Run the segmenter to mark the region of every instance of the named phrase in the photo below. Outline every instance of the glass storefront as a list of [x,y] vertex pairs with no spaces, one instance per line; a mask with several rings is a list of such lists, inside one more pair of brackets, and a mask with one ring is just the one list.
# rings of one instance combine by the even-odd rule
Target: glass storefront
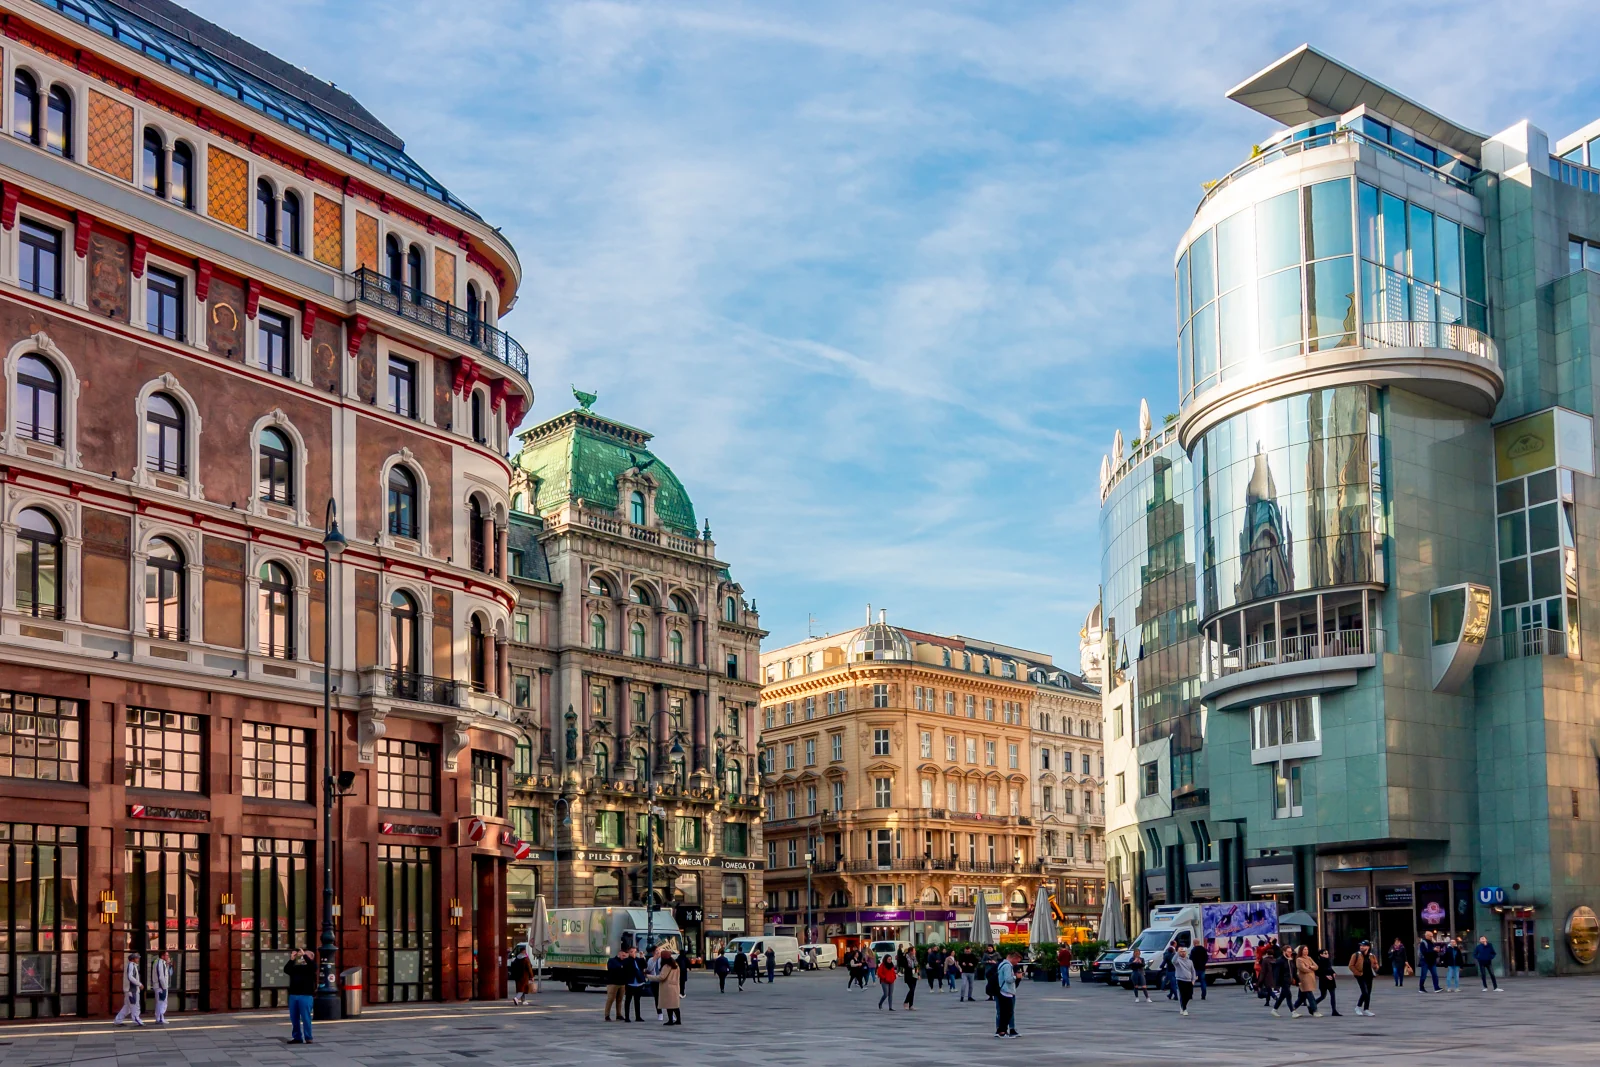
[[506,945],[512,948],[527,939],[528,928],[535,914],[535,901],[539,891],[538,869],[533,865],[514,863],[507,866],[505,886]]
[[428,846],[380,845],[376,892],[376,914],[374,926],[374,980],[369,988],[374,1002],[438,1000],[438,955],[439,947],[436,911],[437,849]]
[[235,927],[239,952],[241,1003],[244,1008],[287,1006],[288,976],[282,971],[292,948],[315,948],[312,919],[315,910],[307,864],[312,850],[306,841],[244,837],[241,842],[240,872],[241,888]]
[[80,939],[86,919],[81,891],[84,855],[81,843],[83,831],[77,828],[0,823],[0,1018],[21,1019],[80,1014],[87,1010],[80,993],[84,979],[84,960]]
[[[164,950],[170,953],[171,975],[168,1003],[169,1012],[206,1009],[207,913],[203,903],[208,897],[203,861],[208,835],[155,831],[129,830],[124,833],[125,859],[124,920],[128,934],[127,949],[138,952],[148,974],[149,961]],[[122,994],[120,976],[116,981],[116,994]]]

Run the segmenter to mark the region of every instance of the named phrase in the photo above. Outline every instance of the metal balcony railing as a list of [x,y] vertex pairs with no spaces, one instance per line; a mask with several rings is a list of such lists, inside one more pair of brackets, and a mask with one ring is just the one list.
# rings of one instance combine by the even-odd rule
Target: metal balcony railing
[[1299,662],[1371,653],[1379,642],[1376,638],[1377,631],[1370,635],[1361,629],[1346,629],[1274,639],[1252,639],[1240,646],[1222,649],[1211,661],[1208,677],[1215,678],[1274,664]]
[[396,670],[385,671],[385,692],[389,697],[440,706],[458,707],[458,695],[461,684],[455,680]]
[[1567,635],[1564,630],[1533,628],[1488,637],[1481,662],[1489,663],[1543,656],[1567,656],[1568,645]]
[[1454,350],[1499,364],[1498,350],[1492,339],[1479,330],[1456,323],[1435,321],[1385,321],[1365,324],[1362,328],[1363,347],[1426,348]]
[[455,306],[369,268],[360,268],[353,274],[357,287],[357,299],[419,324],[471,346],[526,377],[529,367],[527,354],[518,342],[503,331]]
[[[1454,189],[1470,191],[1471,185],[1454,175],[1353,129],[1337,129],[1313,135],[1305,134],[1275,144],[1242,163],[1207,187],[1197,208],[1197,212],[1215,195],[1242,177],[1281,159],[1313,149],[1339,143],[1356,143],[1370,147],[1377,153],[1398,161]],[[1553,160],[1552,175],[1557,170]]]

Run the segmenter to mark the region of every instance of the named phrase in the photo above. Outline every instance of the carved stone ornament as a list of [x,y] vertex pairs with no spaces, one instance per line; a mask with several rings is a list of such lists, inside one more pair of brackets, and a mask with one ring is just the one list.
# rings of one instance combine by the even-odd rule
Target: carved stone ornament
[[369,764],[374,762],[376,741],[384,736],[386,732],[385,719],[387,712],[381,709],[367,708],[360,712],[358,722],[358,759],[360,763]]
[[457,757],[468,745],[470,741],[469,733],[470,721],[459,718],[445,724],[444,729],[445,751],[445,761],[446,769],[452,771],[457,770]]

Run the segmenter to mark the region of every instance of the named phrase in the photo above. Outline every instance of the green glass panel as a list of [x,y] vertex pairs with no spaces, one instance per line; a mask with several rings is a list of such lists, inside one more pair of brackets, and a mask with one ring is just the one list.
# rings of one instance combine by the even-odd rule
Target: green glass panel
[[1350,255],[1353,251],[1353,232],[1351,212],[1350,179],[1345,178],[1316,184],[1308,187],[1305,207],[1306,223],[1306,259],[1311,260]]

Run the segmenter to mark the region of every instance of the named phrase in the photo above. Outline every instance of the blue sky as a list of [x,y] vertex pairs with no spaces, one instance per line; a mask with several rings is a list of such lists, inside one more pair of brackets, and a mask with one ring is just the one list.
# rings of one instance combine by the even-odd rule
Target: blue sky
[[884,3],[356,2],[189,0],[197,12],[350,91],[402,136],[418,161],[513,240],[526,271],[521,298],[505,325],[531,352],[536,421],[570,407],[569,382],[600,394],[597,411],[656,433],[655,450],[682,478],[777,644],[857,624],[868,600],[906,626],[1009,642],[1077,664],[1077,631],[1098,590],[1097,469],[1117,427],[1133,438],[1141,396],[1157,418],[1176,409],[1170,262],[1205,181],[1227,172],[1273,125],[1223,97],[1225,90],[1304,41],[1486,134],[1528,117],[1555,138],[1600,114],[1591,4],[1347,3]]

